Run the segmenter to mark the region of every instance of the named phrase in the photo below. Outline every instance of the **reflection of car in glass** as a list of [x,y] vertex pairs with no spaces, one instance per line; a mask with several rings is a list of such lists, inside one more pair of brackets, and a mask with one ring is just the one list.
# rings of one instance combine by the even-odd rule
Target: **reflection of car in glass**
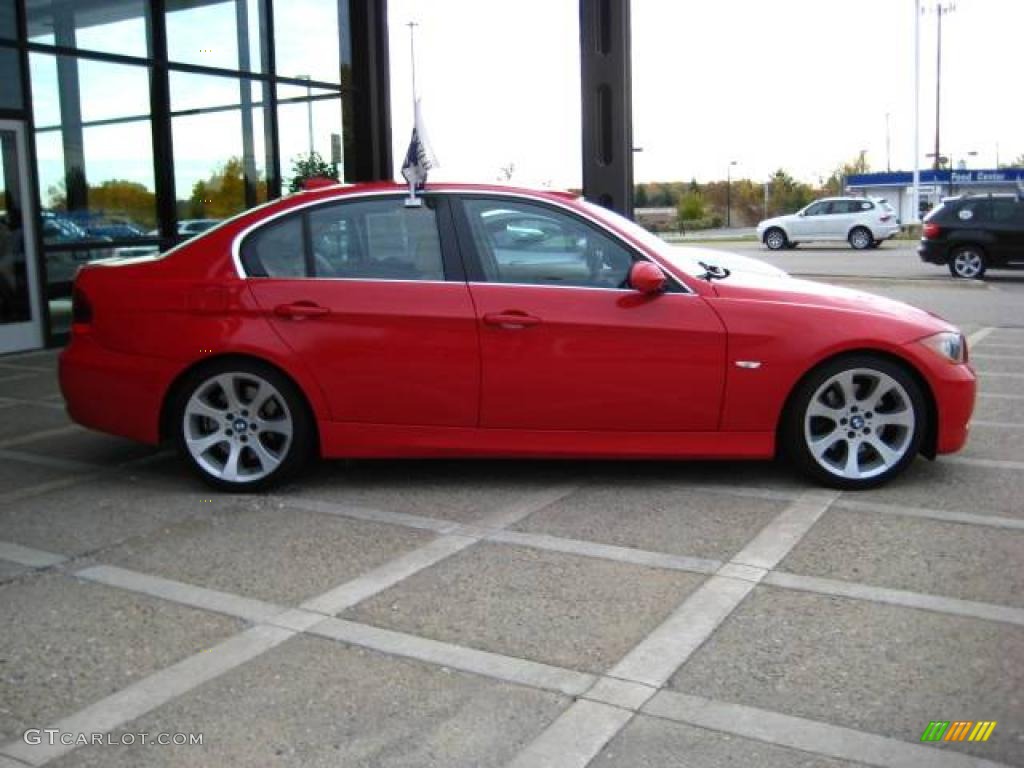
[[803,242],[822,241],[847,241],[855,250],[874,248],[900,231],[900,223],[895,211],[887,201],[881,198],[839,197],[817,200],[794,214],[779,216],[761,221],[757,227],[758,238],[771,250],[793,247]]
[[405,206],[406,188],[389,185],[334,186],[295,194],[245,213],[157,258],[114,260],[82,268],[75,283],[71,342],[61,355],[60,382],[72,419],[86,426],[148,442],[174,441],[190,466],[211,485],[232,490],[263,488],[299,469],[309,457],[434,457],[769,458],[781,451],[816,481],[842,488],[871,488],[897,475],[916,458],[957,451],[966,443],[976,384],[961,332],[930,313],[865,293],[759,271],[757,264],[725,266],[714,252],[673,248],[623,217],[567,195],[489,186],[432,185],[418,208]]
[[146,236],[145,232],[132,224],[107,222],[109,223],[98,223],[87,226],[86,230],[89,235],[96,237],[104,237],[112,240],[127,239],[134,239]]
[[192,237],[209,229],[220,223],[221,219],[186,219],[178,221],[178,234],[182,236]]
[[1024,268],[1024,197],[1008,195],[966,195],[961,197],[946,199],[925,217],[918,253],[922,261],[937,264],[946,264],[954,277],[981,279],[988,268]]

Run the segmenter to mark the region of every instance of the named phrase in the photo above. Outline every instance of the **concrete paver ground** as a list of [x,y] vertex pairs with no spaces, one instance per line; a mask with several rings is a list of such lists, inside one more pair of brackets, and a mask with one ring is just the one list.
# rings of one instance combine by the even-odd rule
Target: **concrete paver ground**
[[[325,462],[272,495],[234,496],[211,492],[167,453],[72,427],[60,408],[53,352],[0,358],[0,766],[504,766],[536,768],[683,766],[1024,766],[1024,313],[1024,278],[998,274],[985,283],[962,283],[919,263],[905,246],[864,255],[813,247],[777,257],[810,274],[913,302],[949,317],[978,338],[972,349],[982,382],[971,442],[957,457],[917,461],[896,481],[872,492],[836,494],[815,489],[777,462],[569,462],[407,461]],[[73,734],[202,733],[202,746],[27,744],[24,729],[55,727]],[[988,742],[921,744],[920,736],[931,720],[998,721]]]

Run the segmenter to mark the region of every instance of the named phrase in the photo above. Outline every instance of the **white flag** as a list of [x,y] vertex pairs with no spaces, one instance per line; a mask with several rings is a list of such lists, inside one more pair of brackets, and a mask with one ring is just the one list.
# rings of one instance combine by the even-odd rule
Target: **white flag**
[[415,105],[414,126],[411,139],[401,171],[403,176],[411,187],[420,188],[425,184],[429,170],[437,166],[438,162],[430,146],[422,121],[420,106],[420,102],[417,98]]

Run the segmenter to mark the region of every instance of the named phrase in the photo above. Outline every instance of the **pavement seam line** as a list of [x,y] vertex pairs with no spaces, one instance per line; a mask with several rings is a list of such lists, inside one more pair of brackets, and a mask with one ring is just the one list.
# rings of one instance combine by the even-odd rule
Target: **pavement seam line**
[[669,691],[661,691],[640,710],[643,715],[685,724],[808,753],[886,768],[913,768],[924,765],[934,768],[1008,768],[1002,764],[962,753],[949,751],[823,722],[758,708]]
[[[608,671],[609,676],[646,685],[660,689],[697,649],[701,647],[754,589],[757,582],[713,575],[685,598],[673,612]],[[518,754],[509,764],[509,768],[584,768],[628,723],[635,713],[584,699],[575,702]],[[759,531],[747,545],[728,562],[734,565],[770,570],[794,547],[839,496],[839,492],[814,490],[805,492]]]
[[1024,470],[1024,462],[1020,461],[1002,460],[956,456],[945,456],[942,460],[945,462],[991,469],[1001,469],[1017,471]]
[[102,465],[21,452],[0,447],[0,459],[23,463],[33,464],[49,468],[57,469],[74,472],[95,472],[103,469]]
[[982,428],[1009,429],[1015,430],[1024,429],[1024,422],[996,422],[980,420],[972,420],[969,425],[973,428],[978,427]]

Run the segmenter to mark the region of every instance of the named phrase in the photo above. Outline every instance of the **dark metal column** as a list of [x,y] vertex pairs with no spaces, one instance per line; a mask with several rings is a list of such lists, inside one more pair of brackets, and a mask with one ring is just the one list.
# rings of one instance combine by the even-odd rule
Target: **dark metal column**
[[583,192],[586,199],[631,217],[633,208],[633,185],[630,0],[580,0],[580,35],[582,102],[582,154]]
[[165,0],[150,0],[147,20],[150,33],[150,53],[153,59],[150,75],[151,114],[154,166],[154,183],[156,195],[158,226],[164,249],[177,239],[177,208],[174,172],[174,160],[170,106],[170,97],[166,31]]
[[[60,108],[62,144],[65,172],[66,207],[68,211],[86,211],[88,207],[88,187],[85,170],[84,147],[84,137],[82,121],[78,60],[68,56],[57,56],[58,97]],[[75,23],[71,7],[54,8],[54,37],[56,45],[70,48],[75,48]]]
[[349,0],[352,49],[351,78],[342,77],[343,88],[345,181],[392,180],[394,172],[392,165],[387,0]]

